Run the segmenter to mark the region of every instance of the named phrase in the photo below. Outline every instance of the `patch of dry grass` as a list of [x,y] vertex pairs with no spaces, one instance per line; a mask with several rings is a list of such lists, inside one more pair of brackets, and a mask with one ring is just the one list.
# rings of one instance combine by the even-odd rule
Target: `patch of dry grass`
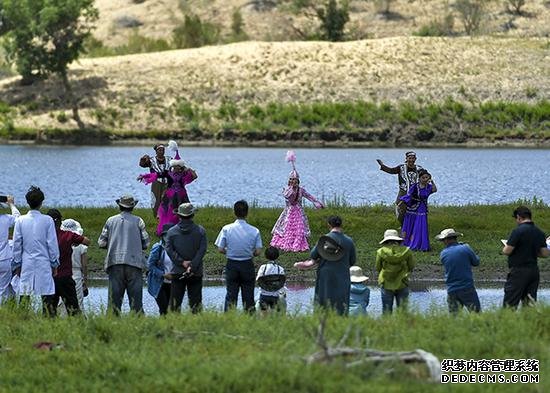
[[[81,102],[83,117],[94,125],[100,115],[109,120],[111,128],[133,130],[178,130],[180,118],[174,114],[173,105],[179,98],[206,108],[217,108],[224,102],[230,102],[239,107],[268,103],[371,101],[396,101],[409,100],[439,101],[452,97],[459,101],[505,100],[531,102],[550,97],[550,48],[547,40],[539,38],[439,38],[398,37],[340,43],[314,42],[291,42],[271,43],[249,42],[222,46],[105,58],[84,59],[72,67],[70,75]],[[17,77],[0,81],[0,96],[20,109],[16,125],[26,127],[75,127],[71,122],[60,124],[50,112],[69,110],[64,103],[61,85],[54,80],[28,87],[19,86]]]
[[[138,28],[140,34],[148,37],[169,39],[172,31],[183,19],[184,13],[192,13],[200,16],[202,20],[217,24],[222,28],[222,35],[230,35],[231,17],[232,11],[238,8],[243,16],[246,31],[251,40],[267,41],[295,40],[300,39],[293,27],[303,28],[313,23],[302,17],[294,15],[282,6],[265,11],[257,11],[252,0],[150,0],[137,4],[129,0],[95,0],[100,13],[100,18],[95,36],[110,46],[125,44],[131,29],[117,27],[116,19],[123,17],[135,17],[144,24]],[[392,3],[392,16],[389,20],[377,14],[373,1],[354,0],[350,2],[350,22],[347,26],[348,32],[354,37],[359,39],[368,37],[379,38],[401,36],[410,36],[422,26],[439,19],[449,12],[444,0],[397,0]],[[550,35],[550,8],[545,0],[533,0],[526,3],[524,16],[515,17],[506,12],[503,1],[492,2],[488,7],[489,14],[482,24],[482,34],[501,34],[518,37],[542,37]],[[459,34],[464,33],[459,18],[455,16],[454,30]],[[511,21],[515,28],[508,30],[503,27]]]

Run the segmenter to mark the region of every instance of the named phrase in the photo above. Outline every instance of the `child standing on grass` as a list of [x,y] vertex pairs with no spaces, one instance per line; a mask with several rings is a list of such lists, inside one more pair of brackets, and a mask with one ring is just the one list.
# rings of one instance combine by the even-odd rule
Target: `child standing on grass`
[[368,277],[363,274],[361,267],[357,266],[350,266],[350,275],[351,285],[350,289],[349,316],[364,315],[368,314],[366,310],[370,299],[370,291],[366,284]]
[[265,312],[273,309],[279,312],[284,310],[284,299],[286,294],[284,290],[284,286],[286,279],[284,268],[278,264],[277,260],[279,256],[279,252],[277,248],[270,246],[265,251],[265,256],[268,261],[268,263],[261,265],[257,273],[256,281],[260,288],[260,293],[259,304],[260,310]]

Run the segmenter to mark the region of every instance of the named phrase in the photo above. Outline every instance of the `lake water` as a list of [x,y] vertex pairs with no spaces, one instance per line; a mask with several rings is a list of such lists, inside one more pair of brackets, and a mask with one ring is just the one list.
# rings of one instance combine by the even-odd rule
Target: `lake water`
[[[409,301],[410,309],[424,313],[434,308],[445,311],[447,310],[446,295],[446,290],[442,288],[432,288],[425,291],[411,291]],[[288,286],[287,297],[287,314],[300,314],[312,312],[314,288],[307,286]],[[84,299],[85,313],[100,313],[105,311],[107,307],[108,291],[106,286],[95,286],[90,288],[89,296]],[[205,309],[222,312],[226,292],[225,286],[203,286],[203,305]],[[478,293],[482,307],[482,311],[501,307],[503,294],[503,288],[479,288]],[[369,287],[371,291],[370,296],[370,303],[367,310],[370,315],[379,316],[382,311],[380,289],[376,287]],[[155,301],[144,287],[143,298],[144,312],[148,315],[158,315],[158,308]],[[538,299],[540,303],[550,304],[550,289],[545,288],[538,291]],[[123,312],[128,312],[128,301],[126,296],[123,305]],[[183,303],[185,312],[189,312],[187,304],[187,296]],[[239,298],[239,308],[243,307]],[[259,297],[257,289],[255,299]]]
[[[114,200],[124,193],[131,193],[141,201],[140,206],[149,206],[149,187],[134,180],[144,170],[137,165],[141,155],[154,153],[151,147],[76,147],[0,146],[0,153],[3,174],[0,183],[0,192],[14,194],[19,205],[24,202],[24,195],[30,184],[41,186],[46,195],[46,206],[114,206]],[[439,191],[430,198],[432,204],[455,205],[475,203],[484,204],[509,202],[536,197],[548,202],[550,198],[548,182],[550,178],[549,150],[525,149],[417,149],[417,163],[431,171]],[[187,187],[191,201],[198,205],[209,204],[231,206],[236,200],[244,198],[261,206],[283,206],[284,200],[280,193],[286,182],[290,167],[284,160],[287,148],[226,148],[182,147],[179,154],[197,171],[199,178]],[[397,176],[381,172],[375,160],[380,157],[387,165],[396,165],[402,162],[406,149],[295,149],[297,156],[297,166],[303,186],[312,194],[325,200],[341,200],[353,205],[382,203],[393,204],[397,191]]]

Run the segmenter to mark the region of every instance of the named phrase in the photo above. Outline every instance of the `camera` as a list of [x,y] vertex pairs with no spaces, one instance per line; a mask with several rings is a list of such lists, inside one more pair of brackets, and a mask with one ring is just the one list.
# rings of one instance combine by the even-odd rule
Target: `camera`
[[6,203],[8,199],[8,197],[4,195],[0,195],[0,203]]

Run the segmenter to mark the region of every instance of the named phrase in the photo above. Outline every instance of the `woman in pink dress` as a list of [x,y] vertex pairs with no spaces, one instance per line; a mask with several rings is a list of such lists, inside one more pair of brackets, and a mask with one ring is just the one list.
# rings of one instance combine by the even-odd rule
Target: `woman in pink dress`
[[[176,151],[175,159],[170,160],[170,168],[166,171],[167,183],[168,187],[161,197],[161,202],[157,214],[159,221],[157,228],[157,235],[161,235],[164,225],[169,224],[177,224],[180,220],[175,212],[181,203],[186,203],[190,202],[185,186],[194,181],[198,177],[195,171],[191,168],[186,166],[185,162],[180,158],[176,143],[170,140],[169,147]],[[147,174],[139,175],[137,179],[147,184],[156,181],[157,172]]]
[[317,209],[322,208],[325,206],[302,187],[300,187],[299,175],[295,168],[295,164],[296,157],[293,151],[289,151],[286,158],[292,165],[293,169],[290,173],[287,187],[283,191],[283,195],[287,204],[279,217],[272,230],[273,237],[271,241],[270,245],[278,248],[284,251],[289,251],[296,252],[309,250],[308,238],[310,237],[310,231],[307,217],[305,214],[302,204],[303,197],[310,200]]

